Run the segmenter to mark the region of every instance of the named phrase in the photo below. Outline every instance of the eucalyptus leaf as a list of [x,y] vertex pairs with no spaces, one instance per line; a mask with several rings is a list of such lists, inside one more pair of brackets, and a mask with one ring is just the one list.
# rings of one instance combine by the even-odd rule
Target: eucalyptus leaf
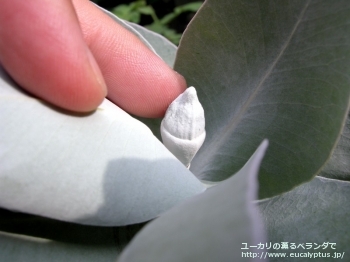
[[[256,151],[247,164],[234,176],[216,186],[209,188],[203,193],[185,201],[165,213],[144,227],[134,238],[121,254],[119,262],[145,262],[164,261],[171,262],[175,261],[190,262],[196,261],[207,262],[218,261],[222,262],[229,261],[248,261],[241,254],[242,243],[255,244],[266,241],[261,219],[252,201],[257,197],[257,176],[260,164],[268,144],[266,139]],[[257,261],[255,258],[249,261]]]
[[149,48],[159,56],[172,68],[174,63],[177,47],[164,37],[154,32],[136,24],[129,22],[119,18],[112,13],[104,9],[99,7],[99,8],[116,22],[134,34]]
[[139,32],[149,43],[154,49],[157,54],[172,68],[173,68],[174,63],[177,49],[176,45],[175,45],[167,39],[161,35],[154,32],[146,28],[136,24],[129,22],[127,22],[130,26]]
[[205,110],[207,137],[202,147],[192,162],[190,170],[201,179],[215,181],[223,180],[241,168],[263,138],[268,138],[271,146],[263,162],[259,179],[260,187],[259,198],[270,197],[292,189],[296,186],[313,178],[328,159],[342,129],[349,106],[350,78],[350,2],[346,0],[333,2],[325,0],[315,1],[259,1],[207,0],[197,13],[186,30],[180,43],[174,68],[186,78],[188,85],[196,87],[198,91],[198,96]]
[[85,261],[90,262],[114,262],[118,254],[117,250],[115,248],[103,247],[98,247],[84,246],[65,243],[56,242],[45,239],[38,238],[0,232],[0,257],[1,261],[31,262],[46,261],[59,262],[63,261],[68,262]]
[[350,115],[348,115],[346,122],[339,140],[337,145],[334,151],[331,156],[330,160],[327,162],[325,166],[319,174],[320,176],[337,179],[350,181]]
[[64,261],[68,262],[85,261],[99,261],[103,262],[110,261],[114,262],[125,246],[132,238],[145,224],[132,225],[121,227],[106,227],[88,226],[64,222],[26,214],[11,212],[6,210],[0,209],[0,261],[24,261],[28,262],[49,261]]
[[98,8],[111,18],[117,23],[123,27],[128,30],[141,40],[140,41],[144,43],[149,49],[156,53],[156,52],[150,43],[136,30],[133,27],[128,24],[130,23],[126,21],[116,16],[116,15],[109,11],[96,5],[97,9]]
[[88,114],[77,114],[57,109],[25,93],[12,81],[4,71],[0,69],[0,122],[2,126],[0,140],[0,206],[4,208],[77,223],[96,225],[123,225],[137,223],[152,219],[181,201],[204,190],[204,187],[199,180],[180,163],[153,135],[147,127],[107,100],[103,102],[95,112]]
[[[341,181],[320,177],[316,177],[310,182],[302,185],[284,194],[268,199],[259,202],[259,206],[265,221],[268,232],[269,243],[275,243],[288,242],[289,247],[294,243],[296,247],[302,243],[304,248],[300,247],[293,249],[265,250],[274,253],[281,252],[285,252],[287,256],[282,260],[294,262],[307,260],[303,255],[307,253],[321,253],[316,261],[333,261],[334,258],[324,257],[329,253],[331,257],[334,256],[334,252],[341,253],[345,252],[345,261],[347,260],[350,252],[350,230],[349,226],[350,222],[350,209],[349,205],[350,193],[350,183],[347,181]],[[282,261],[281,258],[269,258],[273,261]],[[290,253],[295,253],[299,258],[292,258]],[[334,248],[328,243],[335,243]]]
[[204,2],[189,2],[189,3],[179,6],[177,6],[174,10],[174,12],[178,14],[178,13],[189,12],[197,12],[199,8],[200,8],[203,3]]

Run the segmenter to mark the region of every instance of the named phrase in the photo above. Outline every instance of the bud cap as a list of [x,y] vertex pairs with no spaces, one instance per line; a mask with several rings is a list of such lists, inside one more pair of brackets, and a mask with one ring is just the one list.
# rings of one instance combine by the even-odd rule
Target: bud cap
[[206,134],[205,129],[205,117],[203,108],[198,99],[196,91],[194,87],[189,87],[171,103],[167,110],[164,118],[161,123],[161,134],[164,145],[187,167],[189,167],[190,163],[197,152],[204,142]]

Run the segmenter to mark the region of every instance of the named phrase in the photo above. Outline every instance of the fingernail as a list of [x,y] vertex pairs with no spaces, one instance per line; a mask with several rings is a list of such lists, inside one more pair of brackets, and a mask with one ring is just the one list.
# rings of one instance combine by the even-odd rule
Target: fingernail
[[105,94],[105,97],[107,94],[107,87],[103,77],[100,69],[95,59],[90,50],[87,51],[87,52],[90,65],[92,71],[98,84],[103,90]]

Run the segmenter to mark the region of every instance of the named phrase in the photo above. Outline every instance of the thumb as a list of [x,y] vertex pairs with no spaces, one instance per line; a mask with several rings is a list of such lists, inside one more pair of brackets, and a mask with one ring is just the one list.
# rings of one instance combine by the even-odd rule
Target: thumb
[[49,0],[33,0],[29,1],[15,0],[0,0],[0,62],[17,83],[31,93],[58,106],[71,110],[84,112],[93,110],[101,103],[107,92],[105,83],[99,68],[84,40],[74,8],[70,0],[53,1]]

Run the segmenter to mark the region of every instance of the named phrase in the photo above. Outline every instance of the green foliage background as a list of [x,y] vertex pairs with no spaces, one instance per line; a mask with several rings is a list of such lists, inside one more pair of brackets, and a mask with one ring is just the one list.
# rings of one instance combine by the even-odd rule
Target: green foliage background
[[187,0],[183,1],[161,1],[157,0],[149,1],[144,0],[126,1],[122,5],[120,1],[112,1],[94,0],[93,2],[106,9],[109,10],[120,18],[143,26],[150,30],[151,30],[164,36],[176,45],[178,45],[183,32],[188,23],[202,4],[203,3],[198,1],[192,2]]

